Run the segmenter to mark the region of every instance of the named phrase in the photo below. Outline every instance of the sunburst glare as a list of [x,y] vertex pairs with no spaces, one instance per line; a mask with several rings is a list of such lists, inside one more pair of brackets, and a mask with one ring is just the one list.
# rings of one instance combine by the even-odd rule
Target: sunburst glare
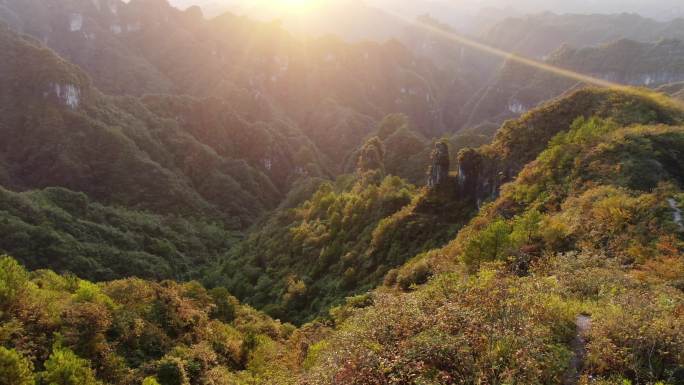
[[284,12],[293,13],[305,13],[310,11],[326,2],[326,0],[271,0],[267,2],[262,2],[263,6],[273,7],[275,10]]

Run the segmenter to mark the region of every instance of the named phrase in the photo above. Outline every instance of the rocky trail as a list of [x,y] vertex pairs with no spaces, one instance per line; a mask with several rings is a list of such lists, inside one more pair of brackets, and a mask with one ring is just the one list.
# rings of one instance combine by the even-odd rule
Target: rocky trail
[[672,198],[671,197],[668,201],[668,202],[670,206],[673,211],[673,218],[674,222],[678,224],[680,226],[680,230],[684,231],[684,223],[682,210],[678,207],[676,200]]
[[571,347],[573,352],[573,356],[570,363],[563,380],[563,385],[574,385],[578,383],[584,364],[586,353],[586,336],[591,328],[591,318],[585,315],[581,315],[576,318],[576,334],[571,343]]

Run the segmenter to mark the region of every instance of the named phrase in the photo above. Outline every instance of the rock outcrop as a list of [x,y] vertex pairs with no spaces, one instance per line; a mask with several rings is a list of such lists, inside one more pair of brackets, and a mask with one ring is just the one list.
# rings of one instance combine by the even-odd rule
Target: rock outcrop
[[427,186],[432,189],[438,188],[446,183],[448,179],[450,163],[449,152],[448,146],[446,142],[440,141],[435,144],[435,148],[431,155],[431,164],[428,170]]
[[365,143],[360,152],[357,164],[357,170],[361,173],[376,170],[384,172],[384,149],[381,140],[377,137],[373,137]]

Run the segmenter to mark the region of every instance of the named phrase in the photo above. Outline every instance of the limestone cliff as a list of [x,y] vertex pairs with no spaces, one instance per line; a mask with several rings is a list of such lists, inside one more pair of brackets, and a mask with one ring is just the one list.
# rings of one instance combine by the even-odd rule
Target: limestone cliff
[[431,164],[428,170],[427,186],[432,189],[435,189],[445,185],[448,179],[450,163],[449,150],[447,143],[443,141],[441,141],[435,144],[435,148],[431,155]]

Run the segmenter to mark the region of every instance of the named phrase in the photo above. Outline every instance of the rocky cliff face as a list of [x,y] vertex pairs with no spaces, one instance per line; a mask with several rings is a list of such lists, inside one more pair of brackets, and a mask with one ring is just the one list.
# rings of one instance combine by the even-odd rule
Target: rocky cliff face
[[479,208],[484,202],[494,199],[499,196],[499,190],[504,183],[510,182],[518,170],[513,166],[507,164],[496,157],[492,158],[484,154],[478,149],[467,149],[460,152],[458,156],[457,194],[460,199],[468,201],[474,204]]
[[[449,149],[446,142],[437,142],[431,156],[431,162],[427,174],[427,186],[432,196],[441,196],[441,201],[457,201],[473,207],[478,206],[484,201],[497,196],[498,190],[508,173],[501,170],[501,163],[488,157],[479,149],[468,148],[460,151],[457,157],[457,173],[455,177],[449,175],[450,171],[450,162]],[[420,209],[424,211],[426,205],[421,205]]]
[[445,185],[448,179],[450,163],[448,144],[444,142],[437,142],[431,156],[431,164],[428,170],[427,186],[432,189],[435,189]]

